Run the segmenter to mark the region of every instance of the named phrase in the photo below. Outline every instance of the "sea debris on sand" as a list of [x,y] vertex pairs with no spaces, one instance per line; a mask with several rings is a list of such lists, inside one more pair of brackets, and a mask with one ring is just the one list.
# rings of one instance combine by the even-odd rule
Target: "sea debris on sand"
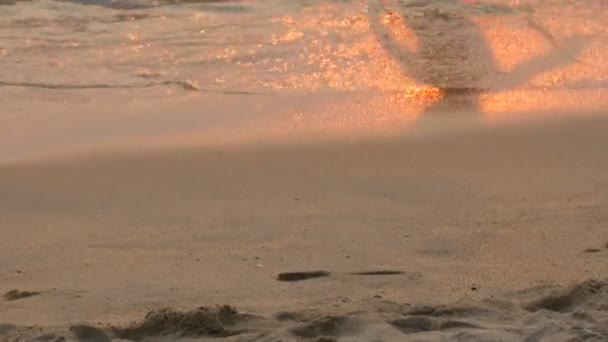
[[602,251],[598,248],[588,248],[584,250],[583,253],[597,253]]
[[277,277],[277,280],[282,281],[289,281],[287,282],[295,281],[299,281],[317,278],[330,276],[330,272],[320,270],[318,271],[293,272],[280,273]]
[[379,276],[396,275],[400,275],[404,273],[405,272],[400,271],[390,270],[381,270],[377,271],[372,271],[354,272],[348,273],[352,275],[367,276]]
[[12,301],[30,297],[39,295],[40,293],[41,292],[31,291],[24,291],[16,289],[14,289],[5,293],[3,297],[7,301]]
[[[279,273],[277,280],[282,281],[299,281],[317,278],[323,277],[327,277],[331,275],[331,273],[327,271],[318,270],[316,271],[292,272]],[[405,273],[401,271],[389,270],[381,270],[377,271],[373,271],[351,272],[347,275],[366,276],[379,276],[400,275]]]

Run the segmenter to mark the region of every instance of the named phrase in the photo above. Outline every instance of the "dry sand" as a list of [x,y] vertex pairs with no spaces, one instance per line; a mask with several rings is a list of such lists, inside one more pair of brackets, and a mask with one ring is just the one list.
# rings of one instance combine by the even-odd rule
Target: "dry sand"
[[[222,337],[237,341],[343,341],[452,341],[607,341],[608,333],[608,119],[587,117],[583,118],[479,127],[473,126],[434,135],[360,142],[220,149],[173,149],[159,152],[108,154],[0,166],[0,291],[8,295],[0,301],[0,340],[61,340],[106,341],[110,339],[200,339]],[[298,271],[324,271],[309,279],[294,282],[294,276],[278,274]]]

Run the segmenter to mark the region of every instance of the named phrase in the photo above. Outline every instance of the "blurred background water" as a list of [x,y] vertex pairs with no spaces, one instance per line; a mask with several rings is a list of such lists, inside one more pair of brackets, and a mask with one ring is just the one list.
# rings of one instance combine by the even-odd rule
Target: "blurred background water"
[[331,136],[358,136],[402,131],[431,111],[471,111],[490,121],[532,113],[550,113],[564,110],[595,111],[607,108],[608,100],[608,2],[584,0],[500,0],[490,1],[460,0],[303,0],[299,1],[277,0],[206,1],[202,0],[125,0],[37,1],[3,0],[0,7],[0,161],[57,151],[86,149],[92,146],[136,144],[144,146],[177,141],[193,144],[248,141],[254,138],[303,139]]

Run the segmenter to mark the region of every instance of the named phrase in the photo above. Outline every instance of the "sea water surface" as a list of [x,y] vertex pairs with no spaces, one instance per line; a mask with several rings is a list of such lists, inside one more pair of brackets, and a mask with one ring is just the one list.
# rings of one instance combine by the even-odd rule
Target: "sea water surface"
[[548,116],[563,111],[600,112],[608,107],[608,2],[599,0],[254,0],[229,1],[127,0],[34,1],[4,0],[0,4],[0,162],[117,147],[149,148],[179,144],[211,145],[249,143],[255,141],[299,141],[329,138],[355,138],[373,135],[403,134],[415,130],[419,121],[431,115],[464,112],[489,123],[529,116]]

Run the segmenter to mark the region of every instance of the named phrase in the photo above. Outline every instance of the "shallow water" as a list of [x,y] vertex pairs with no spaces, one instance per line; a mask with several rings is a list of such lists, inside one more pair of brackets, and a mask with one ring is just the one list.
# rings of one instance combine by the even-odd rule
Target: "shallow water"
[[288,1],[284,0],[236,1],[85,0],[81,1],[15,1],[0,8],[0,161],[111,146],[146,147],[180,143],[193,144],[241,143],[256,140],[282,141],[392,134],[400,134],[414,129],[416,123],[435,112],[468,112],[488,123],[510,118],[567,111],[601,111],[608,103],[608,3],[603,1],[464,1],[452,0]]

